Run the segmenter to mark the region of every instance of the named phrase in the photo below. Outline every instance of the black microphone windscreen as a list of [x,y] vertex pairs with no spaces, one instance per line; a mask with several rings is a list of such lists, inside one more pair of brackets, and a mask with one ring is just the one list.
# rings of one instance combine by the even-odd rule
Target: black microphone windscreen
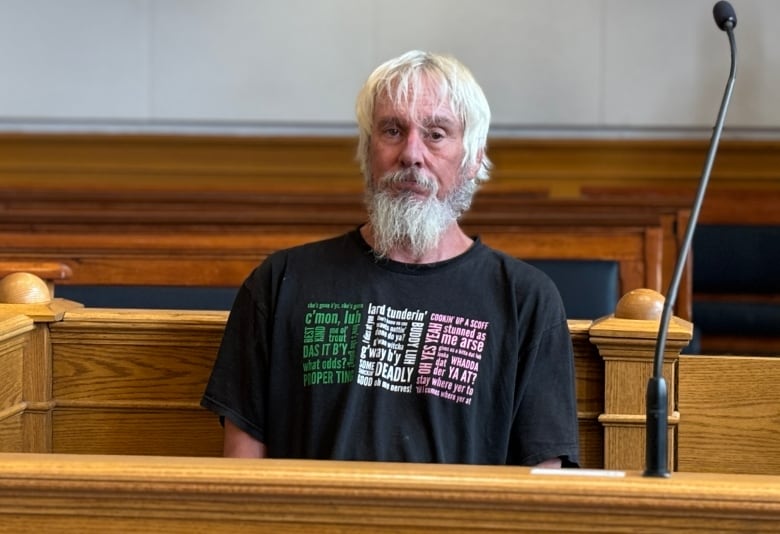
[[735,11],[729,2],[725,0],[720,0],[713,6],[713,14],[716,24],[721,30],[726,31],[728,27],[732,29],[736,26],[737,22]]

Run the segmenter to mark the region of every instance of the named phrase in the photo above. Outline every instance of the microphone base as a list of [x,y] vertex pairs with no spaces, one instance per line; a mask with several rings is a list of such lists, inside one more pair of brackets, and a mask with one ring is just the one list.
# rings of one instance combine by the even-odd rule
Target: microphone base
[[641,476],[647,477],[664,478],[670,478],[671,474],[666,468],[661,470],[655,470],[651,471],[645,470]]
[[664,478],[670,477],[668,466],[668,429],[667,386],[664,377],[650,377],[647,388],[646,439],[646,468],[642,476]]

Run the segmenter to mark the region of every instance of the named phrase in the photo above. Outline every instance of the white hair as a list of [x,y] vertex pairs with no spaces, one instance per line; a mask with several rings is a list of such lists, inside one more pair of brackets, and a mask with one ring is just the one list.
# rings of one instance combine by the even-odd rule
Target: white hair
[[375,104],[378,97],[385,95],[396,105],[413,108],[414,89],[422,85],[423,80],[434,82],[440,104],[449,106],[463,126],[463,144],[464,154],[461,170],[477,167],[474,176],[466,176],[474,179],[478,184],[487,180],[492,165],[486,155],[486,146],[490,120],[490,109],[486,97],[471,73],[462,63],[452,57],[414,50],[406,53],[381,65],[373,71],[358,94],[356,105],[356,114],[359,131],[357,158],[367,182],[371,181],[369,165],[370,142]]

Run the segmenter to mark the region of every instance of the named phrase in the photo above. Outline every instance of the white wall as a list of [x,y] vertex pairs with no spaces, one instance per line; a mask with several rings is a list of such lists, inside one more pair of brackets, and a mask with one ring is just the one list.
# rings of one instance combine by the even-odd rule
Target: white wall
[[[493,135],[602,134],[676,135],[710,131],[724,90],[729,64],[728,38],[712,21],[712,0],[219,0],[0,0],[0,129],[185,130],[314,133],[353,131],[353,100],[360,84],[375,65],[412,47],[452,53],[471,67],[490,99],[494,114]],[[740,67],[726,130],[747,135],[780,135],[780,32],[774,27],[780,16],[778,0],[732,0],[738,16],[737,37]]]

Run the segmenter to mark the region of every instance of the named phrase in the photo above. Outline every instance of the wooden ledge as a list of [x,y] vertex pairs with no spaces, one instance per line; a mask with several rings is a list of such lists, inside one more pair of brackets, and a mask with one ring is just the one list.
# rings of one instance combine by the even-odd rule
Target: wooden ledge
[[15,313],[12,311],[4,310],[0,304],[0,342],[12,338],[28,331],[33,330],[34,326],[34,322],[29,316],[19,313]]
[[0,459],[0,520],[7,526],[37,527],[56,524],[65,528],[156,529],[164,525],[169,532],[179,529],[233,531],[237,528],[297,533],[307,529],[323,532],[384,530],[419,532],[444,528],[480,532],[503,530],[571,530],[600,532],[646,530],[650,524],[659,529],[718,529],[727,524],[737,530],[768,531],[780,522],[780,478],[768,476],[675,473],[670,479],[646,478],[635,472],[573,470],[552,472],[519,467],[283,460],[250,460],[124,456],[1,454]]
[[27,316],[36,322],[54,322],[62,320],[65,313],[70,310],[83,307],[83,305],[79,303],[65,299],[55,298],[51,302],[35,304],[8,304],[0,303],[0,314],[19,314]]

